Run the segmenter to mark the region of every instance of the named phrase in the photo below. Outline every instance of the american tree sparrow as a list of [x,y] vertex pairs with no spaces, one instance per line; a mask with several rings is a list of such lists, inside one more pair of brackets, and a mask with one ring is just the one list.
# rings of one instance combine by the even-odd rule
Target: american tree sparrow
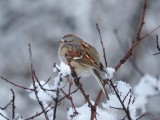
[[70,64],[74,69],[78,76],[82,77],[86,77],[92,75],[93,75],[98,82],[106,98],[109,99],[108,94],[103,84],[103,81],[100,75],[100,72],[105,72],[105,69],[104,71],[103,66],[100,61],[99,55],[96,49],[88,43],[84,41],[80,38],[72,34],[68,34],[64,36],[60,42],[59,53],[58,51],[59,57],[59,59],[66,64],[68,64],[68,57],[71,61],[70,60]]

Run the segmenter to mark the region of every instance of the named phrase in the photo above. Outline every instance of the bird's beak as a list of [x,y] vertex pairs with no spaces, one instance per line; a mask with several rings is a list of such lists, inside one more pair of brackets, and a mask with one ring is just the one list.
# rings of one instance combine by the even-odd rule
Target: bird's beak
[[64,39],[62,39],[57,43],[61,44],[64,43]]

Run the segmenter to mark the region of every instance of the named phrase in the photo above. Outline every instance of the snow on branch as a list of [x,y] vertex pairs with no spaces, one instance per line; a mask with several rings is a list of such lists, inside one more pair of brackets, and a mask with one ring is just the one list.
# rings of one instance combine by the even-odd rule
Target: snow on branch
[[[79,107],[76,108],[79,114],[77,116],[73,116],[72,113],[73,113],[73,109],[71,108],[69,108],[67,115],[68,120],[90,120],[91,116],[91,111],[89,106],[88,103],[84,104],[83,106]],[[96,115],[97,113],[96,118],[98,120],[107,120],[105,119],[112,120],[117,120],[115,116],[116,115],[114,115],[110,113],[108,112],[110,111],[104,110],[102,109],[97,106],[96,111]],[[92,104],[95,104],[93,103],[95,102],[91,101]]]

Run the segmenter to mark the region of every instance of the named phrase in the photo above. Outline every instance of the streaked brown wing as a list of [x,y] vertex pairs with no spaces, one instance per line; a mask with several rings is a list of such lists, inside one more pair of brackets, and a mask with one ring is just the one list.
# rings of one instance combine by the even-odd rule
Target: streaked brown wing
[[82,64],[83,65],[85,65],[91,67],[95,69],[100,70],[100,62],[98,54],[96,50],[96,49],[91,46],[84,48],[86,47],[80,46],[75,46],[77,47],[72,46],[72,50],[70,51],[70,55],[72,56],[71,58],[76,61]]

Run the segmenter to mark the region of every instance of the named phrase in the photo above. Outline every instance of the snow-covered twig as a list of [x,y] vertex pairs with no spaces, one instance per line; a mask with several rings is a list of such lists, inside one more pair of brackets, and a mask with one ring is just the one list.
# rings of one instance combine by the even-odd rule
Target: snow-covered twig
[[[123,100],[122,100],[118,91],[117,92],[117,87],[113,84],[112,80],[108,81],[110,82],[110,84],[114,91],[120,103],[121,104],[124,111],[125,112],[128,119],[128,120],[132,120],[132,118],[131,118],[129,109],[127,109],[125,105]],[[127,94],[125,97],[126,97],[129,95]],[[127,98],[123,98],[125,99]]]

